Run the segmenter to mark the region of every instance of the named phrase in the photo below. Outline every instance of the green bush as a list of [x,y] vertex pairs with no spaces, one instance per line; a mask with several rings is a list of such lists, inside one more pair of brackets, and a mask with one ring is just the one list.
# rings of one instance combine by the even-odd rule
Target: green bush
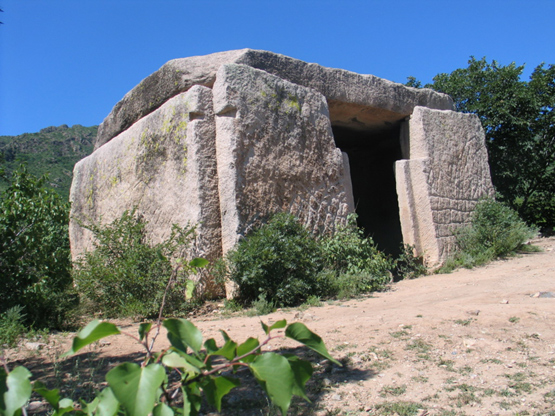
[[480,200],[471,216],[471,225],[459,229],[455,234],[459,250],[452,258],[447,261],[440,271],[445,272],[461,266],[468,268],[483,264],[496,258],[508,256],[512,254],[522,246],[525,242],[536,234],[536,230],[526,225],[514,210],[500,202],[489,198]]
[[332,235],[316,238],[291,215],[281,213],[273,216],[269,222],[243,239],[232,252],[228,254],[228,262],[230,269],[230,277],[239,287],[238,299],[244,304],[257,306],[256,310],[267,309],[259,307],[262,303],[276,307],[300,305],[310,297],[350,297],[381,289],[391,280],[394,262],[377,249],[371,238],[365,238],[362,231],[356,226],[356,216],[350,216],[347,226],[339,227]]
[[257,316],[266,315],[271,313],[275,311],[276,309],[273,302],[269,302],[263,295],[260,295],[258,300],[252,301],[252,309],[247,311],[247,316]]
[[244,304],[249,304],[262,298],[278,307],[287,306],[292,306],[300,304],[310,295],[316,294],[319,289],[318,274],[322,270],[321,251],[316,241],[308,230],[301,225],[292,215],[280,213],[273,216],[268,223],[253,232],[239,243],[236,248],[227,255],[230,266],[230,279],[238,285],[239,289],[238,299]]
[[338,226],[334,233],[329,236],[320,238],[319,242],[322,252],[323,261],[326,269],[332,272],[330,277],[332,295],[337,295],[343,298],[383,289],[391,280],[392,276],[391,271],[394,266],[394,262],[380,251],[370,237],[365,237],[362,229],[358,228],[355,214],[350,214],[346,226]]
[[404,244],[401,249],[401,253],[395,263],[395,275],[398,280],[409,279],[413,279],[423,275],[427,274],[428,270],[424,264],[424,259],[415,255],[415,248],[409,244]]
[[16,345],[20,337],[26,332],[26,328],[23,323],[24,319],[23,307],[18,305],[8,309],[4,313],[0,314],[0,348],[5,345],[5,346],[12,347]]
[[96,311],[101,311],[107,316],[138,316],[151,317],[157,314],[170,278],[174,277],[165,298],[165,309],[167,313],[176,313],[181,309],[186,308],[185,295],[188,286],[187,267],[178,267],[172,259],[181,255],[194,237],[194,228],[188,227],[182,228],[174,225],[169,238],[158,244],[152,245],[148,242],[145,228],[147,223],[133,210],[124,212],[120,218],[105,226],[94,224],[84,226],[93,232],[95,237],[94,250],[86,253],[77,261],[74,273],[74,277],[77,289],[85,301],[90,303],[89,307]]
[[[529,223],[533,224],[540,228],[542,234],[547,236],[555,234],[555,195],[542,195],[534,196],[529,199],[528,203],[524,209],[521,209],[523,218]],[[517,204],[521,204],[521,202],[517,200]]]
[[486,251],[494,258],[508,255],[512,253],[529,239],[535,235],[536,231],[525,224],[514,210],[503,204],[492,199],[484,199],[478,203],[471,217],[471,226],[462,228],[456,235],[458,244],[462,251],[472,254],[479,253]]
[[28,173],[25,166],[22,166],[7,179],[9,186],[0,196],[0,268],[2,276],[0,280],[0,313],[19,306],[27,326],[59,328],[64,325],[67,312],[75,306],[77,298],[72,289],[71,267],[68,230],[69,204],[63,201],[52,189],[47,188],[47,177],[37,178]]

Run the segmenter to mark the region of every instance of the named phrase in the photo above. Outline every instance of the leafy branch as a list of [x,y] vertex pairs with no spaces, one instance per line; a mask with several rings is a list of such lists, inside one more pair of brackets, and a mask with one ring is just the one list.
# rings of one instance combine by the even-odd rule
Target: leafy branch
[[[322,339],[301,323],[287,324],[286,320],[280,320],[269,326],[261,322],[266,338],[260,343],[257,338],[249,338],[240,345],[232,340],[225,331],[221,331],[224,342],[220,347],[212,337],[204,342],[200,330],[187,319],[161,319],[161,312],[156,325],[143,323],[139,326],[138,336],[124,333],[114,324],[97,320],[91,322],[74,337],[71,349],[65,355],[70,355],[103,338],[117,334],[124,334],[138,341],[145,347],[146,355],[142,364],[124,362],[106,373],[107,386],[89,403],[82,400],[77,404],[70,399],[61,397],[58,390],[48,390],[41,382],[30,383],[31,374],[26,368],[21,366],[9,371],[5,360],[1,357],[0,380],[0,416],[20,416],[33,392],[43,397],[53,407],[53,416],[59,416],[71,412],[76,415],[115,415],[119,413],[135,416],[169,416],[174,414],[197,415],[204,395],[208,403],[220,411],[223,397],[240,384],[238,380],[223,374],[226,370],[235,369],[240,366],[248,368],[272,401],[286,414],[294,395],[308,400],[305,387],[313,372],[311,364],[291,354],[281,355],[274,352],[263,352],[263,348],[276,338],[286,337],[296,341],[336,364],[341,365],[329,353]],[[166,329],[170,347],[157,353],[152,352],[153,341],[159,334],[161,325]],[[180,382],[169,386],[168,375],[174,369],[180,376]],[[179,390],[182,394],[182,406],[175,405]],[[150,331],[156,332],[149,344]]]

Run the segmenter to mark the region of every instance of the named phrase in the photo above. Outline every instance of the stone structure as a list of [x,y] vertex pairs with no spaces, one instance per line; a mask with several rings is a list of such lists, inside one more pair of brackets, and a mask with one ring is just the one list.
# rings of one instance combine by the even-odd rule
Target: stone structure
[[414,89],[372,76],[327,68],[268,52],[247,49],[170,61],[144,80],[120,101],[100,126],[94,152],[75,166],[71,195],[72,207],[70,230],[73,257],[92,247],[92,237],[74,220],[110,222],[135,205],[148,222],[148,230],[154,242],[167,237],[173,224],[197,224],[199,238],[192,254],[214,259],[229,250],[253,227],[274,211],[292,212],[313,230],[325,231],[344,221],[350,212],[357,211],[361,224],[386,251],[394,252],[402,242],[414,245],[431,266],[441,263],[453,244],[452,229],[468,222],[469,214],[480,196],[493,194],[482,128],[476,116],[454,112],[452,98],[428,89]]

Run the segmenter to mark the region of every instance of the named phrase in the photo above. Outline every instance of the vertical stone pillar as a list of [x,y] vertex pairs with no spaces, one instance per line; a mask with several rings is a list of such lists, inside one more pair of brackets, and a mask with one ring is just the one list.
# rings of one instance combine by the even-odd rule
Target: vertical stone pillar
[[[469,224],[471,212],[480,198],[486,196],[493,196],[494,192],[490,176],[484,132],[477,116],[445,110],[435,110],[416,106],[409,122],[409,128],[404,130],[408,137],[410,159],[396,162],[396,178],[404,243],[415,245],[418,255],[423,255],[430,267],[442,262],[455,247],[454,233],[458,227]],[[406,137],[401,141],[406,143]]]
[[232,248],[238,240],[271,214],[277,212],[290,212],[300,218],[310,229],[323,231],[346,219],[348,213],[354,211],[350,186],[350,173],[340,150],[335,147],[326,100],[321,94],[311,89],[294,84],[262,71],[244,65],[230,64],[221,67],[217,74],[213,89],[216,120],[216,145],[222,226],[222,244],[224,252]]

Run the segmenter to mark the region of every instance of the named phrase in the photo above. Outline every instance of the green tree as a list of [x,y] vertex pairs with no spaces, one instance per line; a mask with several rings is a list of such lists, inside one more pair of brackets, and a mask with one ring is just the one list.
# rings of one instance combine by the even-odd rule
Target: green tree
[[37,178],[28,173],[24,165],[11,174],[8,187],[0,196],[0,314],[15,306],[22,306],[28,325],[58,327],[64,322],[64,316],[77,298],[68,294],[72,286],[68,230],[69,204],[63,201],[57,193],[45,186],[48,177]]
[[[551,229],[555,224],[555,116],[553,109],[555,105],[555,65],[540,65],[536,67],[528,81],[521,80],[524,66],[518,66],[514,63],[504,66],[495,61],[488,63],[485,58],[478,60],[471,56],[467,68],[457,69],[449,74],[441,73],[433,78],[433,83],[425,86],[450,95],[454,99],[457,110],[478,115],[485,130],[493,183],[502,199],[520,214],[527,222]],[[411,86],[418,85],[414,77],[409,79]]]

